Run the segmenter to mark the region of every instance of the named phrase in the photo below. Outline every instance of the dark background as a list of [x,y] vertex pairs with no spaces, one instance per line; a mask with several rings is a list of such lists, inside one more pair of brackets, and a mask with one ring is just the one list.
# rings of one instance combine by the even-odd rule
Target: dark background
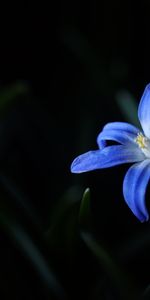
[[[17,223],[17,228],[22,227],[39,248],[45,258],[50,264],[70,298],[75,299],[79,294],[85,298],[95,299],[92,293],[94,287],[99,277],[103,278],[103,272],[80,238],[78,223],[72,234],[78,242],[71,244],[68,251],[66,230],[70,225],[65,223],[59,224],[49,248],[43,239],[43,234],[48,231],[49,227],[52,222],[53,210],[64,196],[74,198],[77,203],[77,207],[67,214],[77,223],[79,206],[85,188],[89,187],[91,191],[91,211],[93,223],[92,231],[97,240],[106,247],[119,263],[125,272],[129,273],[135,285],[141,292],[150,283],[145,272],[149,270],[148,263],[149,241],[147,237],[150,223],[142,224],[138,221],[125,204],[122,193],[122,182],[128,166],[120,166],[115,168],[77,175],[71,174],[70,165],[73,159],[78,155],[89,150],[97,148],[96,138],[105,123],[115,121],[129,121],[121,109],[116,99],[117,93],[124,90],[130,93],[135,99],[137,106],[146,85],[149,81],[149,71],[150,67],[149,58],[150,49],[149,38],[149,21],[150,1],[136,3],[129,1],[91,1],[87,3],[78,0],[74,1],[32,3],[23,5],[13,4],[3,26],[3,32],[5,39],[1,48],[1,68],[10,80],[3,79],[3,72],[1,72],[0,117],[0,133],[1,141],[0,151],[1,169],[0,167],[2,209],[1,250],[1,287],[2,299],[8,299],[10,294],[16,299],[47,299],[47,295],[43,296],[43,286],[32,264],[32,259],[28,261],[25,246],[20,247],[10,229],[12,217]],[[103,299],[116,299],[116,294],[103,292],[98,294]],[[147,206],[149,196],[147,191]],[[63,224],[67,227],[63,231]],[[11,9],[17,13],[12,14]]]

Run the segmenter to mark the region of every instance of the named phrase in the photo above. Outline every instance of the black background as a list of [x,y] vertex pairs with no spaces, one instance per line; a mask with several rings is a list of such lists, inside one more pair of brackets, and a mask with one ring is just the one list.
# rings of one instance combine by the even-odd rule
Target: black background
[[[149,56],[150,51],[149,38],[149,18],[150,4],[147,0],[137,3],[126,1],[91,1],[87,3],[76,1],[25,3],[8,5],[9,13],[5,6],[1,30],[5,39],[1,39],[1,90],[10,88],[16,81],[27,85],[28,92],[15,98],[1,115],[1,144],[0,148],[1,172],[1,194],[9,190],[9,182],[13,183],[17,189],[23,193],[26,203],[31,206],[36,216],[41,232],[47,230],[50,222],[50,215],[53,208],[62,196],[70,187],[74,186],[80,189],[79,198],[86,187],[91,187],[91,207],[95,234],[100,241],[118,257],[120,249],[124,249],[125,241],[142,232],[149,230],[149,223],[142,224],[138,221],[125,204],[122,193],[122,182],[128,166],[120,166],[115,168],[78,175],[71,174],[70,165],[73,159],[78,155],[91,149],[97,149],[96,138],[105,123],[115,121],[127,121],[116,101],[116,93],[122,89],[129,91],[135,98],[138,104],[146,85],[149,81],[149,71],[150,67]],[[39,296],[31,293],[36,284],[36,275],[29,276],[30,271],[26,266],[25,258],[9,239],[2,228],[1,239],[2,248],[1,255],[2,275],[1,283],[3,299],[7,299],[12,284],[12,293],[16,299],[28,299]],[[73,289],[76,297],[79,291],[85,297],[85,287],[88,279],[92,286],[97,273],[97,265],[86,251],[81,243],[76,256],[70,261],[64,252],[52,253],[51,260],[56,273],[71,295]],[[143,288],[148,284],[146,272],[148,261],[148,248],[136,253],[132,262],[127,259],[123,262],[123,266],[135,279],[136,284]],[[24,213],[12,195],[8,192],[13,211],[18,212],[17,216]],[[89,259],[89,279],[86,272],[87,265]],[[26,293],[19,298],[22,290],[26,290]],[[26,287],[21,284],[28,278]],[[147,191],[147,206],[149,196]],[[14,259],[17,271],[15,272]]]

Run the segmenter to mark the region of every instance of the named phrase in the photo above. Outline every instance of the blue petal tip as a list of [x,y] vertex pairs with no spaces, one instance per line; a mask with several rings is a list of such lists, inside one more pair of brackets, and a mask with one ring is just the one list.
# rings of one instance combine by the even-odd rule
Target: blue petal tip
[[81,171],[79,167],[80,163],[80,158],[78,157],[74,159],[71,165],[71,169],[70,167],[72,173],[81,173]]

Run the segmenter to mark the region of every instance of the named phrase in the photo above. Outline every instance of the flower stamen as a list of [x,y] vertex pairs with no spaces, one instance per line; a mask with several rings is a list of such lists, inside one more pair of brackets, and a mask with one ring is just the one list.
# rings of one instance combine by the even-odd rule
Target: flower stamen
[[148,139],[144,136],[143,135],[142,133],[138,133],[137,138],[136,136],[135,141],[141,149],[147,148],[147,143],[146,143]]

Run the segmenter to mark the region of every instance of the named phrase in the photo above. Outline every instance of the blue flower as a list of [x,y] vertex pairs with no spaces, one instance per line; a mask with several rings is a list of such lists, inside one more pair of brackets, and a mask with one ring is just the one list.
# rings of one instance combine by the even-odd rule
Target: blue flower
[[[71,173],[80,173],[99,169],[106,168],[125,163],[134,163],[126,173],[123,184],[123,192],[125,200],[127,204],[133,213],[141,222],[149,220],[149,215],[145,203],[145,197],[146,189],[150,176],[150,84],[148,84],[145,89],[138,108],[138,117],[141,124],[141,130],[130,124],[123,122],[114,122],[106,124],[98,136],[97,141],[99,149],[97,150],[87,152],[77,157],[73,162],[71,166]],[[106,140],[111,140],[120,143],[116,145],[108,146]]]

